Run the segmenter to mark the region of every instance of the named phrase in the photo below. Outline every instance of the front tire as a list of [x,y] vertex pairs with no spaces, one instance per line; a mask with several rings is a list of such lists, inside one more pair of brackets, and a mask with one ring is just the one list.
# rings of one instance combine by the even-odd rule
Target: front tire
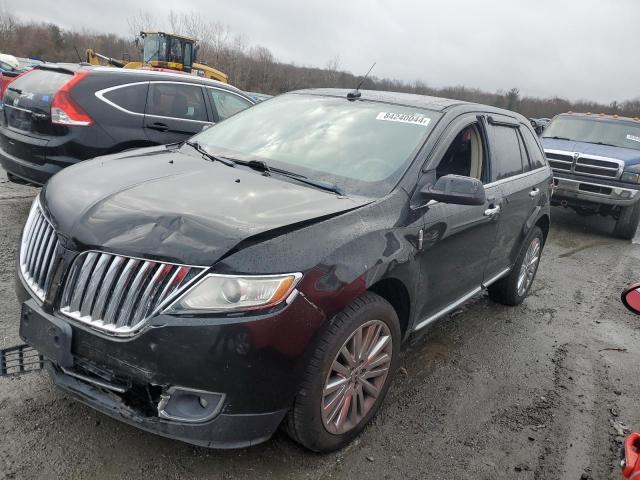
[[492,300],[505,305],[512,306],[520,304],[526,297],[530,289],[536,274],[544,242],[544,237],[541,229],[536,225],[528,235],[509,275],[500,279],[488,287],[489,296]]
[[634,237],[636,231],[640,220],[640,202],[636,202],[635,204],[622,208],[614,228],[614,236],[621,239],[630,240]]
[[371,292],[367,292],[355,300],[336,316],[321,337],[305,372],[301,387],[285,422],[287,433],[296,441],[312,451],[327,452],[342,448],[358,435],[378,410],[387,392],[395,372],[399,355],[401,331],[397,314],[393,308],[385,299]]

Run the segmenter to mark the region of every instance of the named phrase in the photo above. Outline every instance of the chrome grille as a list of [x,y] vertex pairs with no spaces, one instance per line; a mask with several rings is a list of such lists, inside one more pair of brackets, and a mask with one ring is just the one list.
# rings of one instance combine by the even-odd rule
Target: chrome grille
[[33,205],[24,228],[19,256],[20,270],[25,282],[39,300],[44,301],[51,284],[57,258],[55,253],[59,244],[57,236],[53,228],[42,212],[36,200]]
[[623,161],[615,159],[593,155],[551,150],[546,150],[545,153],[550,165],[555,172],[569,172],[589,176],[612,179],[618,179],[623,171],[624,165]]
[[146,319],[152,315],[187,286],[197,276],[204,271],[204,268],[172,264],[92,251],[79,255],[73,263],[67,277],[61,302],[61,313],[110,334],[123,335],[130,334],[140,328]]

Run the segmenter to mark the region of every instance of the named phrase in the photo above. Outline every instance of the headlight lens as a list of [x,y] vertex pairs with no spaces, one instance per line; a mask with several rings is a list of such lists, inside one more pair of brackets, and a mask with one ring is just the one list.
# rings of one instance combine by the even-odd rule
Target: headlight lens
[[291,274],[255,276],[244,276],[211,274],[204,278],[166,309],[165,312],[170,313],[253,310],[273,306],[287,299],[302,276],[299,272]]
[[621,177],[622,182],[635,183],[640,183],[640,175],[636,173],[624,172]]

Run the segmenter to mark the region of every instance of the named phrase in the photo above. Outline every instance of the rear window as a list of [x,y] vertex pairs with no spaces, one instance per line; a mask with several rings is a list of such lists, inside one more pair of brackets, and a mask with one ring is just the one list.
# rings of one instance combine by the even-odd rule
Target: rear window
[[104,98],[121,108],[136,113],[144,113],[147,95],[148,83],[143,84],[129,85],[114,89],[103,94]]
[[522,173],[522,161],[519,142],[517,134],[516,128],[503,126],[494,126],[491,128],[493,136],[492,157],[492,177],[493,181],[499,180]]
[[521,132],[523,135],[525,143],[532,169],[540,168],[545,166],[545,162],[543,154],[541,149],[538,143],[528,128],[521,128]]
[[41,70],[37,69],[27,73],[14,81],[10,87],[20,90],[22,96],[40,96],[39,100],[43,101],[50,104],[53,96],[61,86],[71,79],[72,74],[48,70]]

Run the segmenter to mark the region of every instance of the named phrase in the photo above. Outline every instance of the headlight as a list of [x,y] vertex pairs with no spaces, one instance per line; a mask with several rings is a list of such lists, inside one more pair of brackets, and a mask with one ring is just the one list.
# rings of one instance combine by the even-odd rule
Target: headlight
[[636,173],[626,172],[624,172],[621,177],[622,182],[635,183],[640,183],[640,175]]
[[243,276],[210,274],[196,284],[165,310],[166,313],[202,312],[221,311],[238,311],[265,308],[276,305],[287,299],[302,276],[299,272],[294,274]]

